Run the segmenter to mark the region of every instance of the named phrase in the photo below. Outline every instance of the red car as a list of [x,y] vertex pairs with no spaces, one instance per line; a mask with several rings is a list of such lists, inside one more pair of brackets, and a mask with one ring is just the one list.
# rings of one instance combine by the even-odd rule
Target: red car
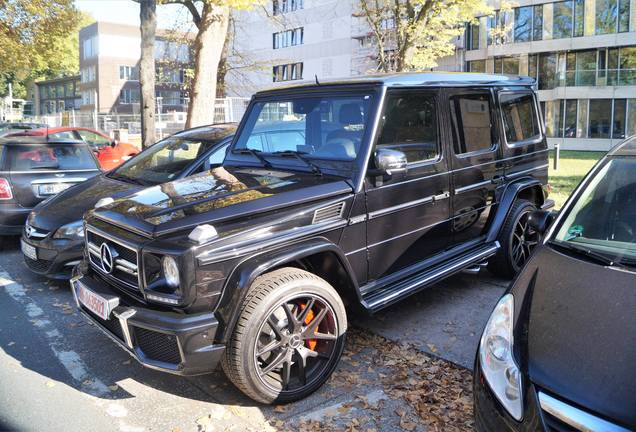
[[138,148],[128,143],[118,142],[111,139],[108,135],[93,129],[78,127],[53,127],[51,128],[46,128],[27,130],[8,135],[12,137],[19,136],[47,136],[57,139],[62,139],[81,140],[87,143],[94,151],[103,170],[108,171],[118,166],[141,151]]

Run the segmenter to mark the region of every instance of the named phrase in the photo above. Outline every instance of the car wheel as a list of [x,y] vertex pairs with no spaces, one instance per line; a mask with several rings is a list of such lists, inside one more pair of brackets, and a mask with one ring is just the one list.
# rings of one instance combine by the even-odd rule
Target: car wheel
[[287,403],[304,398],[319,388],[329,377],[337,365],[343,351],[347,326],[346,310],[338,294],[326,281],[308,272],[295,268],[283,268],[259,277],[252,284],[242,304],[239,318],[224,355],[222,366],[226,374],[233,384],[252,399],[264,403]]
[[519,272],[529,257],[532,251],[539,241],[539,233],[530,228],[528,221],[528,217],[532,211],[536,210],[535,205],[526,200],[519,200],[514,203],[506,221],[500,232],[498,239],[502,248],[499,251],[489,262],[488,269],[496,275],[507,278],[512,278]]

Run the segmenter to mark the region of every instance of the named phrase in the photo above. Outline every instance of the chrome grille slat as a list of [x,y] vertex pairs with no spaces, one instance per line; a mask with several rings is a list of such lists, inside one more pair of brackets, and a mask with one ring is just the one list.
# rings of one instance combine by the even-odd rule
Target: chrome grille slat
[[[138,269],[139,254],[136,250],[109,236],[87,225],[86,230],[86,246],[91,266],[99,273],[107,277],[111,278],[124,285],[139,291],[140,283],[140,275]],[[113,271],[110,273],[105,272],[102,267],[101,256],[101,246],[102,242],[108,244],[110,248],[115,250],[119,256],[113,258]],[[122,254],[124,256],[129,259],[122,258]],[[135,262],[129,261],[134,259]]]

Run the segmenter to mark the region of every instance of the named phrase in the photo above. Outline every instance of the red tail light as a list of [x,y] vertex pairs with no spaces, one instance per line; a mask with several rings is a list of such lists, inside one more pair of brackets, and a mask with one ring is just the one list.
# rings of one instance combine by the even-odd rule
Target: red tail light
[[4,179],[5,178],[0,178],[0,200],[8,200],[13,198],[12,190],[8,180]]

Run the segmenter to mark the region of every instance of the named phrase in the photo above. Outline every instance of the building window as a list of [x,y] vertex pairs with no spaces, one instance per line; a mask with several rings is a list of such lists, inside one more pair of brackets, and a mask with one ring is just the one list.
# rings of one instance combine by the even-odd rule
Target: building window
[[553,38],[556,39],[572,37],[573,31],[573,20],[574,16],[573,9],[573,1],[563,1],[553,3]]
[[125,80],[139,81],[139,69],[135,66],[119,66],[119,75],[120,79]]
[[614,99],[613,103],[612,132],[612,139],[624,139],[625,137],[626,126],[627,118],[627,99]]
[[519,57],[494,57],[494,73],[508,74],[513,75],[519,75]]
[[493,12],[495,13],[487,18],[487,29],[488,33],[487,40],[488,45],[499,45],[508,43],[513,40],[514,30],[514,15],[513,11],[498,11]]
[[467,67],[467,71],[470,72],[485,73],[485,70],[486,60],[477,60],[473,61],[469,61]]
[[606,34],[615,33],[617,28],[618,8],[618,0],[596,0],[596,34]]
[[535,41],[542,40],[543,36],[543,5],[534,5],[533,8],[533,40]]
[[590,99],[589,104],[589,113],[588,134],[589,138],[610,138],[612,107],[612,99]]
[[276,15],[282,14],[299,10],[304,8],[304,0],[273,0],[272,5],[273,14]]
[[303,62],[289,64],[281,65],[277,65],[273,67],[273,82],[279,82],[295,80],[301,80],[303,76]]
[[80,72],[80,81],[83,83],[87,83],[95,81],[96,77],[96,67],[95,65],[91,65],[81,69]]
[[514,42],[527,42],[532,40],[533,11],[533,6],[523,7],[515,8],[514,13],[515,13],[514,24]]
[[481,47],[479,46],[480,34],[480,26],[478,22],[476,23],[471,23],[467,24],[466,31],[466,44],[467,50],[477,50]]
[[538,84],[540,90],[549,89],[553,89],[556,85],[556,75],[557,53],[542,53],[539,55]]
[[618,32],[629,32],[630,16],[630,0],[619,0],[619,7],[618,28]]
[[120,96],[119,101],[121,104],[125,104],[140,103],[140,91],[137,89],[123,89],[120,92]]
[[563,137],[570,138],[576,137],[577,131],[577,109],[578,101],[575,99],[570,99],[565,101],[564,129]]
[[88,91],[82,91],[81,93],[82,101],[82,105],[93,105],[95,102],[95,92],[94,90],[90,90]]
[[574,31],[573,37],[580,37],[584,35],[585,13],[585,0],[574,0],[574,28],[573,33]]
[[297,29],[288,30],[280,32],[273,33],[273,49],[278,49],[293,46],[299,45],[303,44],[304,34],[304,28],[295,28]]
[[536,80],[538,79],[538,55],[536,54],[530,54],[528,57],[528,75]]
[[98,39],[97,35],[82,41],[82,49],[83,59],[88,59],[94,57],[98,55]]

